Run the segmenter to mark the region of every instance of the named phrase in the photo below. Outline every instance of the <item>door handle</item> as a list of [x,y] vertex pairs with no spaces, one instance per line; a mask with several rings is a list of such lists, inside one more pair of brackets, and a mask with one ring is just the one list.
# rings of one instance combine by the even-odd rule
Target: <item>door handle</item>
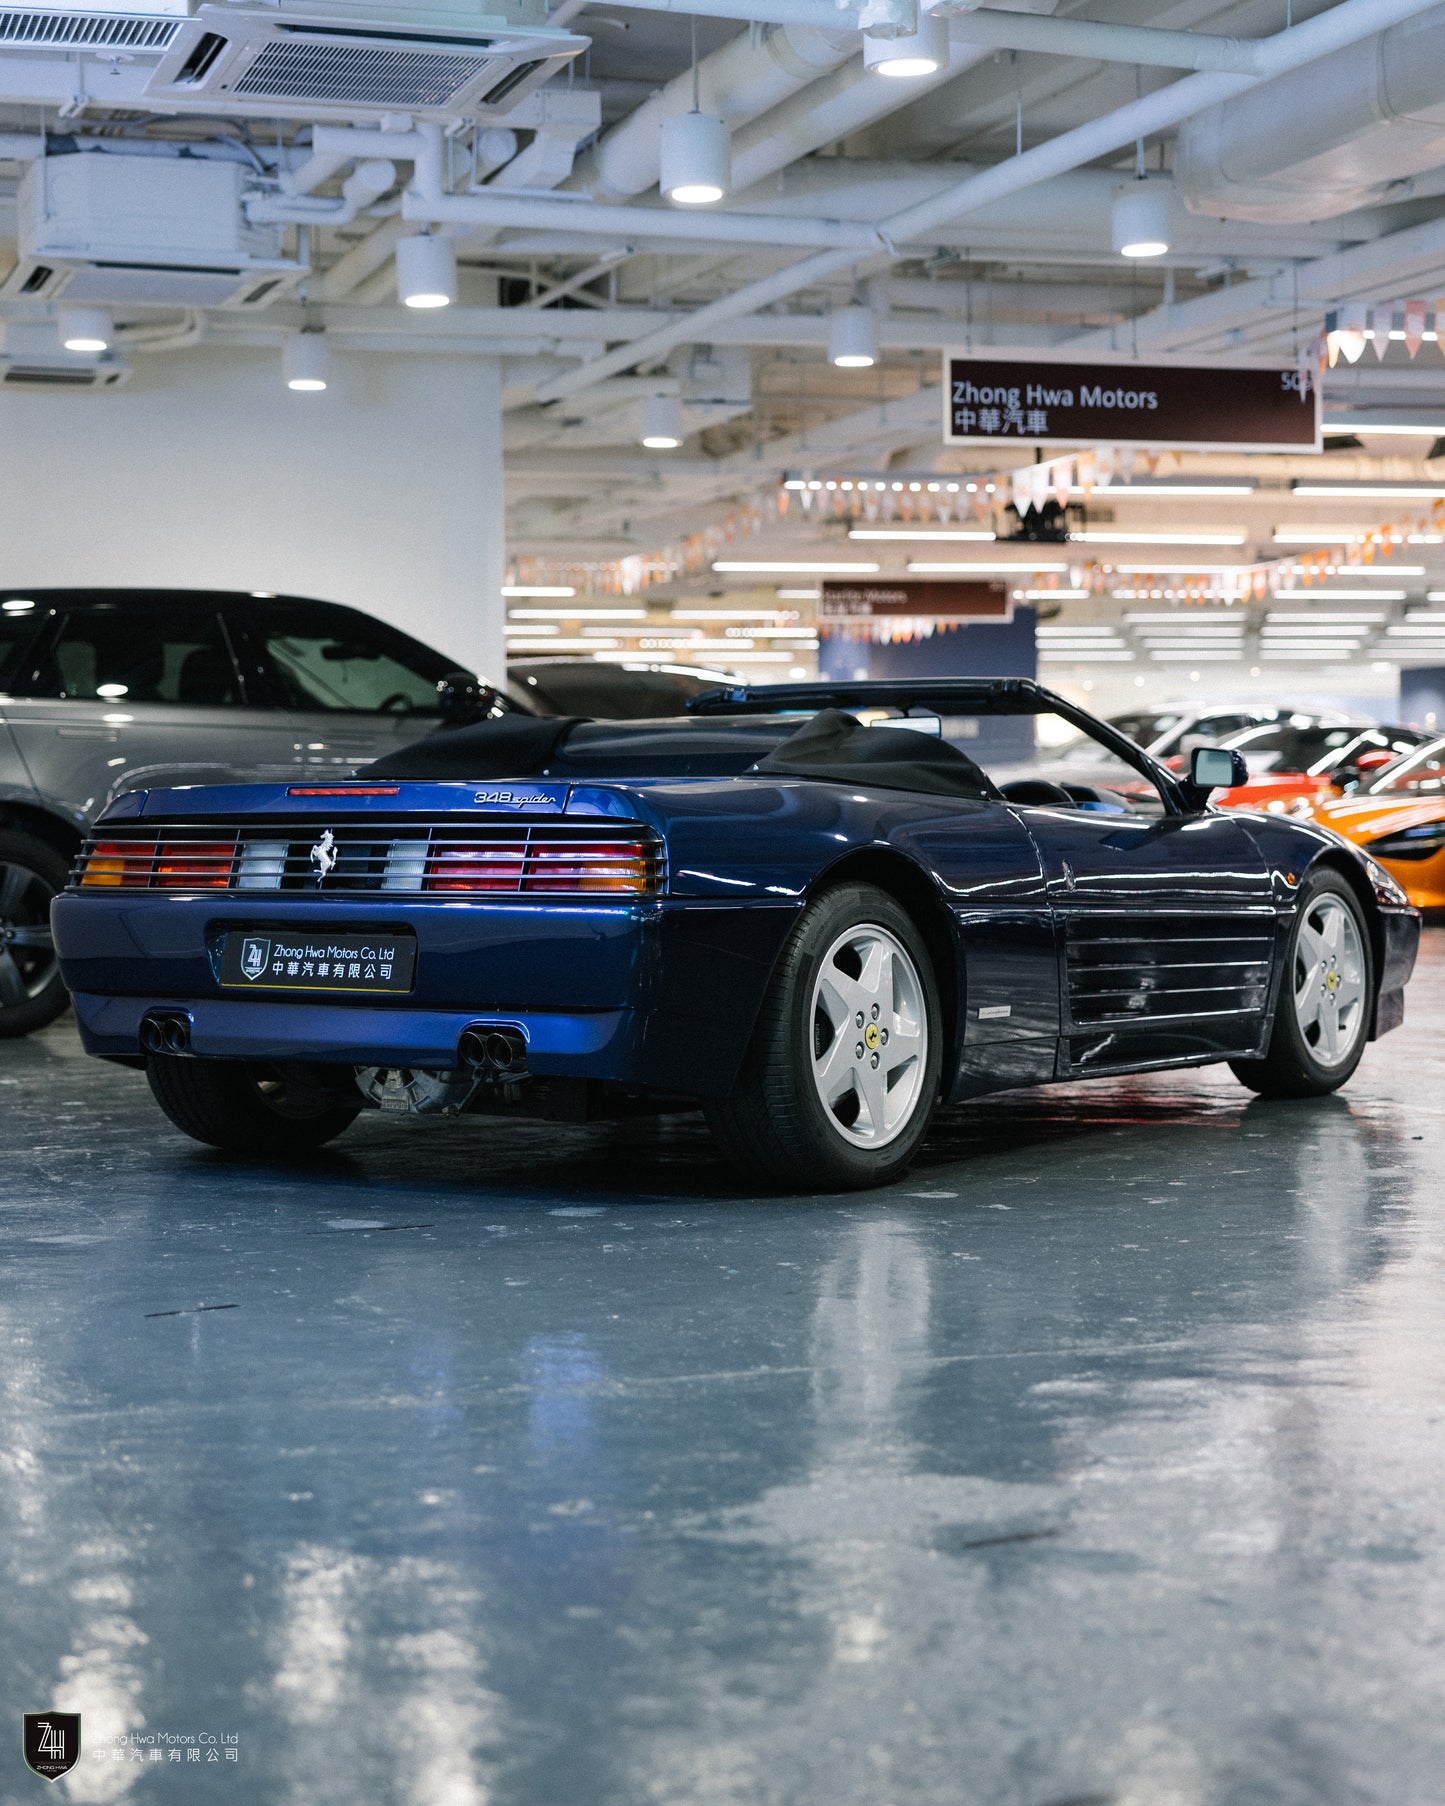
[[1064,859],[1061,863],[1065,890],[1072,893],[1075,889],[1075,874],[1071,864]]

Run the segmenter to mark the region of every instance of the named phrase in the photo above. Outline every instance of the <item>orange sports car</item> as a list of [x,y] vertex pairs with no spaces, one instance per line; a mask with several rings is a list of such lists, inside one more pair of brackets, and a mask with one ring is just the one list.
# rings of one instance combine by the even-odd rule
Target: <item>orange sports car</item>
[[1291,813],[1319,822],[1375,857],[1408,893],[1411,903],[1423,909],[1445,909],[1445,738],[1436,738],[1399,758],[1372,778],[1367,778],[1353,795],[1314,802],[1298,801]]

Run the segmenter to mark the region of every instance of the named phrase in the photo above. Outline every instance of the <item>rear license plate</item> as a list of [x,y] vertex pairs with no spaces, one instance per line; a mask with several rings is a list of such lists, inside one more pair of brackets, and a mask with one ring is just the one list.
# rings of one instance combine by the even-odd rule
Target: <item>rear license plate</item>
[[412,933],[338,933],[310,927],[304,931],[229,931],[222,947],[220,981],[222,987],[243,990],[276,990],[314,994],[373,993],[407,993],[412,989],[416,963],[416,940]]

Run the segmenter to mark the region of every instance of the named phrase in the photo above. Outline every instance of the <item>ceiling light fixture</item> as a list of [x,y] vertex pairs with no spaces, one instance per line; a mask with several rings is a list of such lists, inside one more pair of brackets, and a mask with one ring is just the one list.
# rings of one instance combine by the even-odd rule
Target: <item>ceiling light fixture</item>
[[109,349],[113,336],[113,323],[110,311],[102,307],[69,305],[57,309],[57,331],[64,348],[72,352],[99,354]]
[[856,301],[835,310],[829,315],[828,358],[835,367],[848,369],[873,367],[877,362],[879,353],[877,320],[871,309]]
[[453,304],[457,298],[457,272],[454,246],[450,239],[429,233],[423,233],[398,239],[395,250],[398,296],[403,305],[416,309],[434,309]]
[[678,206],[713,205],[727,194],[731,185],[731,131],[726,119],[701,112],[696,15],[691,20],[691,56],[692,106],[689,112],[676,114],[663,120],[660,136],[659,186],[665,197]]
[[615,609],[582,605],[574,607],[517,608],[510,611],[509,620],[529,622],[544,620],[562,621],[606,619],[611,620],[646,620],[648,611],[643,607]]
[[329,351],[324,332],[319,329],[306,329],[287,337],[283,344],[283,376],[287,387],[293,391],[307,393],[324,391],[329,385]]
[[1244,532],[1085,530],[1069,532],[1068,538],[1072,542],[1095,544],[1135,544],[1236,546],[1245,544],[1248,536]]
[[666,118],[661,127],[660,188],[669,201],[682,206],[711,205],[723,199],[731,187],[731,133],[726,120],[696,110]]
[[720,574],[777,574],[818,575],[835,574],[850,576],[877,573],[880,567],[876,562],[836,561],[714,561],[711,570]]
[[1068,568],[1067,563],[1023,559],[1010,563],[908,561],[908,572],[922,574],[992,574],[1065,572]]
[[[1254,482],[1173,482],[1167,481],[1136,483],[1123,482],[1097,483],[1089,494],[1111,498],[1121,495],[1140,498],[1155,497],[1184,497],[1249,496],[1255,494],[1257,486]],[[1087,493],[1080,485],[1072,485],[1070,494],[1084,497]]]
[[988,530],[951,529],[945,530],[922,530],[879,528],[851,528],[848,534],[850,540],[924,542],[951,541],[994,542],[998,536],[993,532]]
[[1445,487],[1434,485],[1344,483],[1336,484],[1302,482],[1296,481],[1291,488],[1291,493],[1298,497],[1326,499],[1374,498],[1383,499],[1410,498],[1419,499],[1445,499]]
[[501,595],[505,598],[569,598],[576,595],[575,587],[559,585],[531,585],[521,584],[505,585],[501,587]]
[[683,437],[682,411],[678,396],[665,394],[646,397],[643,402],[642,415],[641,444],[650,450],[673,450],[681,445]]
[[1111,211],[1111,234],[1114,253],[1129,258],[1151,258],[1166,254],[1170,247],[1171,212],[1168,192],[1163,184],[1136,179],[1115,189]]
[[889,39],[868,35],[864,36],[864,67],[867,72],[894,79],[916,79],[932,75],[949,65],[949,43],[946,22],[933,13],[924,11],[920,3],[917,18],[917,28],[914,32]]

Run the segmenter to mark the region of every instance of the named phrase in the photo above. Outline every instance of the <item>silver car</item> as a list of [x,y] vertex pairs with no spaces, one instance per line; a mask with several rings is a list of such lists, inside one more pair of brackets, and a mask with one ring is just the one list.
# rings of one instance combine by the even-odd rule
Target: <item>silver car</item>
[[390,626],[344,606],[300,598],[197,591],[125,590],[0,592],[0,1038],[25,1034],[56,1017],[68,1001],[49,938],[49,900],[64,886],[84,828],[116,790],[138,787],[163,771],[168,782],[220,781],[287,769],[346,769],[414,740],[446,719],[465,720],[518,705],[431,649]]

